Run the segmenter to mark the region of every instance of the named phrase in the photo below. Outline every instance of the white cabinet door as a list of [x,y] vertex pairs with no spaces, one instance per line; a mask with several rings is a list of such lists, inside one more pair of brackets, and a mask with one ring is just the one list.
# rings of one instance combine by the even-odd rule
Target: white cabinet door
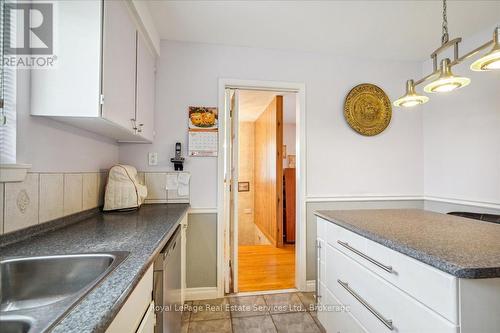
[[54,52],[57,57],[54,68],[46,69],[30,70],[31,78],[31,114],[41,116],[68,117],[100,117],[100,107],[99,100],[101,76],[100,70],[101,58],[101,1],[93,0],[60,1],[53,8],[57,18],[54,22],[54,28],[57,33],[57,41]]
[[154,302],[151,302],[149,307],[139,327],[136,332],[137,333],[154,333],[155,323],[156,325],[156,319]]
[[129,10],[125,1],[104,1],[103,53],[103,81],[102,92],[104,96],[104,102],[102,106],[102,117],[133,132],[133,121],[130,120],[135,118],[136,57],[136,29]]
[[155,89],[155,57],[149,49],[143,36],[139,32],[137,42],[137,74],[136,117],[138,129],[138,134],[149,141],[153,141],[154,123]]

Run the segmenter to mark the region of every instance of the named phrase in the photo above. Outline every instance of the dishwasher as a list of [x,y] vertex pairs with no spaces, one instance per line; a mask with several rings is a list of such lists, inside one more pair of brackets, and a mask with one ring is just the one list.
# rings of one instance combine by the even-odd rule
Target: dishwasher
[[181,323],[182,317],[181,290],[182,286],[181,279],[181,226],[178,226],[174,233],[163,249],[156,258],[154,264],[154,273],[153,277],[154,289],[153,293],[156,313],[156,318],[155,333],[176,333],[181,331]]

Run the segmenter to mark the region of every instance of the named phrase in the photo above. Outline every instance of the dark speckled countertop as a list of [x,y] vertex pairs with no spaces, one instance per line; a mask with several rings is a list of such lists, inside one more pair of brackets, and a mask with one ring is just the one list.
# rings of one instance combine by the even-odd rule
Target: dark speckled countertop
[[130,252],[129,256],[93,290],[88,294],[53,328],[53,332],[62,333],[69,333],[104,332],[109,325],[156,256],[166,243],[189,208],[189,204],[159,204],[142,206],[140,210],[126,213],[111,213],[105,214],[99,213],[94,216],[63,228],[38,235],[26,240],[12,244],[0,249],[0,257],[42,255],[118,251],[126,251]]
[[316,215],[364,237],[448,273],[460,278],[500,278],[500,224],[486,222],[421,210],[411,209],[395,209],[393,210],[354,210],[332,211],[316,211]]

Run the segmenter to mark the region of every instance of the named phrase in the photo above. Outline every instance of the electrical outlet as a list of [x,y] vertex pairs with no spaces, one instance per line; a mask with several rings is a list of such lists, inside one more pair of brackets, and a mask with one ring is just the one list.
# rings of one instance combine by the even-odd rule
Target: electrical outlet
[[158,153],[156,152],[149,152],[148,155],[148,162],[149,166],[154,166],[158,165]]

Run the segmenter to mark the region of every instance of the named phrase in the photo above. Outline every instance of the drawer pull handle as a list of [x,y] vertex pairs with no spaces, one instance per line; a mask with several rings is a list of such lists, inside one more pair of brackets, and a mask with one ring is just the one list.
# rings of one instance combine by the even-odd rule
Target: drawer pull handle
[[378,319],[390,330],[394,330],[393,321],[389,319],[387,319],[383,316],[358,294],[352,289],[349,286],[349,284],[338,279],[337,282],[348,292],[357,300],[368,310]]
[[376,260],[372,258],[360,251],[356,249],[351,246],[346,242],[345,242],[338,240],[337,243],[347,249],[351,251],[365,259],[379,267],[388,272],[392,274],[393,270],[392,266],[385,265]]

